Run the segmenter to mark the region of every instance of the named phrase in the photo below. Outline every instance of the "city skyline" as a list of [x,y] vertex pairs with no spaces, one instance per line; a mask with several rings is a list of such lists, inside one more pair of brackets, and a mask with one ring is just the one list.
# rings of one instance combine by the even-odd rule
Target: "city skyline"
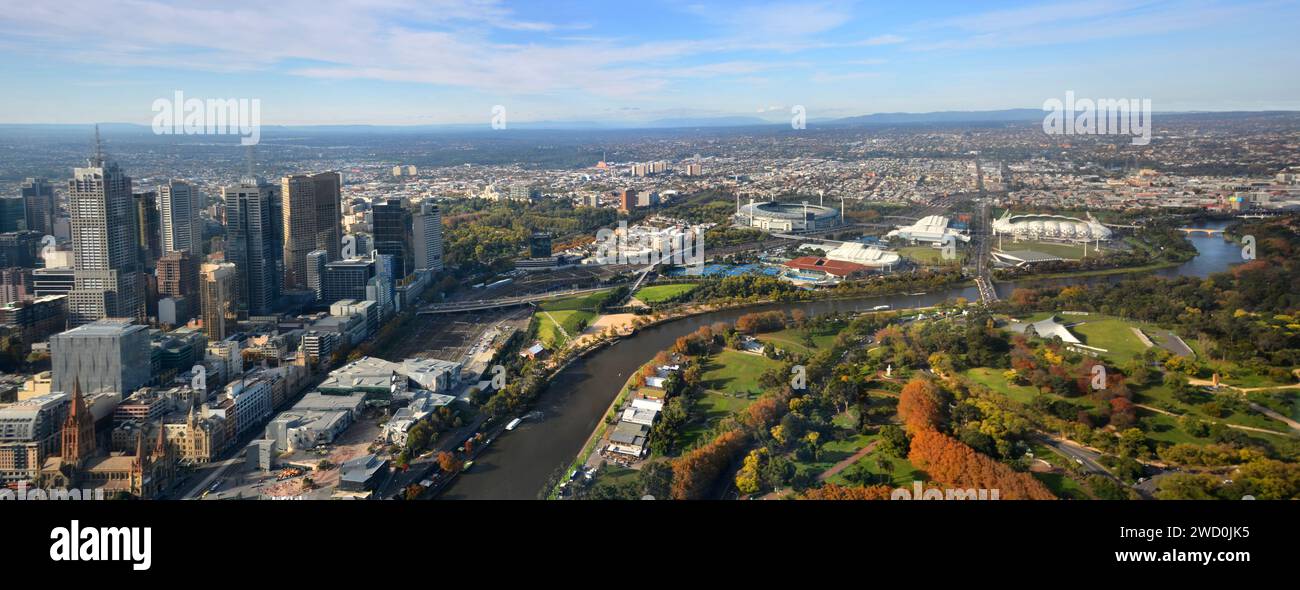
[[[978,8],[948,1],[898,9],[849,0],[699,5],[671,0],[646,4],[637,11],[591,9],[569,1],[542,5],[490,0],[444,0],[431,5],[411,2],[314,5],[310,22],[296,17],[308,8],[293,1],[272,6],[243,2],[213,10],[198,4],[144,2],[149,11],[109,6],[8,7],[0,16],[7,32],[0,36],[0,67],[25,82],[0,99],[0,123],[151,122],[153,102],[179,91],[200,99],[243,98],[261,100],[264,125],[371,124],[379,125],[488,124],[494,105],[505,106],[509,122],[590,121],[629,124],[679,118],[748,117],[774,122],[789,121],[792,106],[803,106],[812,120],[880,113],[1034,108],[1071,90],[1080,96],[1151,99],[1157,111],[1300,110],[1300,81],[1282,74],[1300,63],[1285,41],[1297,10],[1296,2],[1196,2],[1117,0],[1079,5],[1055,2],[1006,2]],[[130,26],[103,27],[97,14],[134,13]]]

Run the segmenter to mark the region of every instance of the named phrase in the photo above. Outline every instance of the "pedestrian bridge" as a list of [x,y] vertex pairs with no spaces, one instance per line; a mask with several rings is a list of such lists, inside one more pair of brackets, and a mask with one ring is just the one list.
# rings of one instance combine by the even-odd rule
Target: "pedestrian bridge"
[[1207,235],[1224,234],[1224,229],[1200,228],[1179,228],[1179,230],[1187,234],[1200,233]]

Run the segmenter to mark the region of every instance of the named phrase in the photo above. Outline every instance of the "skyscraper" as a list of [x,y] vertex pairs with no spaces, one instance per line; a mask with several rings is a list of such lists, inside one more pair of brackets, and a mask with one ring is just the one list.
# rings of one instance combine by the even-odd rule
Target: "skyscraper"
[[201,271],[201,288],[203,330],[211,341],[223,340],[227,335],[227,322],[230,314],[234,307],[236,269],[234,264],[228,263],[204,264]]
[[259,178],[249,178],[236,185],[223,188],[222,193],[225,208],[226,234],[225,257],[236,266],[237,310],[249,315],[269,315],[280,293],[283,249],[280,239],[283,221],[280,215],[280,187],[269,184]]
[[307,269],[308,283],[308,289],[313,292],[317,300],[321,299],[323,294],[323,283],[326,265],[328,261],[328,253],[324,250],[314,250],[308,254],[307,259],[308,271]]
[[25,199],[18,197],[0,197],[0,232],[10,232],[23,231],[27,229],[27,216],[25,210]]
[[97,142],[96,153],[84,168],[76,168],[68,186],[68,194],[74,255],[74,288],[69,294],[69,325],[74,327],[106,317],[121,318],[143,321],[145,317],[144,283],[137,246],[132,183],[116,163],[105,161]]
[[552,256],[552,245],[553,235],[548,232],[535,232],[531,235],[529,243],[530,258],[545,258]]
[[189,250],[197,256],[202,256],[202,230],[198,212],[201,207],[199,200],[199,192],[190,184],[182,181],[172,180],[158,188],[163,253],[182,250]]
[[393,278],[402,279],[414,269],[412,241],[412,214],[404,207],[401,199],[387,199],[384,203],[376,204],[372,207],[374,247],[380,254],[388,255],[394,257],[394,269]]
[[282,179],[281,192],[283,221],[284,285],[286,289],[305,289],[307,285],[307,254],[314,250],[321,249],[328,251],[330,260],[338,260],[341,246],[342,232],[340,202],[342,178],[338,172],[326,172],[312,175],[297,175],[287,176]]
[[160,220],[157,197],[157,192],[153,191],[134,193],[134,210],[137,227],[137,245],[140,252],[141,260],[145,269],[151,269],[155,267],[159,257],[163,254],[161,239]]
[[376,276],[376,261],[366,258],[355,258],[348,260],[331,262],[326,265],[326,269],[322,279],[322,301],[331,304],[337,301],[346,299],[357,300],[366,300],[366,288],[371,279]]
[[198,290],[198,270],[199,266],[197,258],[187,250],[168,252],[159,259],[157,268],[158,290],[160,296],[175,297],[189,297],[195,295]]
[[41,232],[44,235],[54,235],[54,222],[57,217],[57,209],[53,185],[44,178],[27,178],[21,188],[21,194],[25,202],[27,221],[27,229]]
[[414,252],[413,261],[415,269],[436,272],[443,270],[443,243],[441,214],[438,205],[429,200],[421,201],[419,208],[413,217],[412,229]]

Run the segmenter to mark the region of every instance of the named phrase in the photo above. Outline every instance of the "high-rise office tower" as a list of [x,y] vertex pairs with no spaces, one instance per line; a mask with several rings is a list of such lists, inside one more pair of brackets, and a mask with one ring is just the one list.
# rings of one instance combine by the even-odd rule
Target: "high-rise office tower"
[[187,297],[195,295],[198,291],[198,276],[199,262],[195,255],[187,250],[168,252],[158,260],[157,271],[158,292],[160,296],[171,297]]
[[107,161],[100,151],[97,140],[96,153],[85,167],[75,169],[73,178],[68,185],[68,195],[74,256],[74,287],[68,297],[69,325],[75,327],[106,317],[131,319],[141,321],[145,320],[144,281],[137,247],[132,182],[116,163]]
[[25,210],[25,199],[18,197],[0,197],[0,232],[10,232],[23,231],[27,229],[27,216]]
[[413,262],[415,269],[437,272],[443,270],[443,242],[441,214],[438,205],[427,200],[421,202],[419,208],[413,216],[412,230],[414,250]]
[[267,183],[259,178],[249,178],[236,185],[222,188],[225,211],[226,231],[225,257],[236,266],[237,311],[249,315],[270,315],[280,293],[283,249],[280,239],[282,228],[280,187]]
[[530,258],[546,258],[552,256],[552,247],[553,235],[548,232],[534,232],[530,237],[529,244]]
[[155,268],[159,257],[163,254],[161,240],[160,219],[158,207],[157,194],[154,190],[134,194],[134,210],[137,228],[137,245],[139,249],[142,263],[145,269]]
[[314,293],[317,300],[321,299],[323,294],[323,283],[328,256],[328,252],[324,250],[314,250],[307,255],[307,267],[308,289]]
[[394,260],[394,268],[393,279],[401,279],[414,270],[413,234],[412,227],[413,215],[404,207],[401,199],[389,199],[372,207],[373,233],[374,241],[373,248],[381,254],[392,256]]
[[236,269],[234,264],[228,263],[204,264],[200,274],[203,330],[211,342],[221,340],[228,335],[227,331],[228,319],[234,307]]
[[342,232],[340,202],[342,178],[338,172],[326,172],[312,175],[295,175],[283,177],[281,187],[282,213],[283,217],[284,285],[286,289],[305,289],[307,285],[307,254],[316,249],[327,250],[330,260],[338,260],[341,246]]
[[191,184],[181,181],[173,180],[159,187],[158,195],[159,201],[163,253],[182,250],[189,250],[197,256],[202,256],[202,229],[199,213],[201,206],[199,199],[199,192]]
[[331,304],[342,299],[366,300],[366,288],[370,280],[376,276],[376,261],[366,258],[355,258],[348,260],[331,262],[326,265],[326,269],[322,279],[322,301]]
[[54,235],[54,223],[57,216],[57,209],[53,185],[43,178],[27,178],[21,187],[21,194],[25,204],[27,229],[40,232],[44,235]]

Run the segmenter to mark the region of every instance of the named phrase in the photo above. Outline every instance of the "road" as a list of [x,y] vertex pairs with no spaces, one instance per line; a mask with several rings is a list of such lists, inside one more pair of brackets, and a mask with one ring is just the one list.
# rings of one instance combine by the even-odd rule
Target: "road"
[[991,242],[988,208],[988,201],[981,201],[973,226],[971,243],[973,268],[976,279],[976,284],[980,293],[981,300],[986,303],[996,302],[999,298],[993,284],[991,271],[989,267]]
[[1042,434],[1035,437],[1037,441],[1051,447],[1083,467],[1087,472],[1104,475],[1118,482],[1119,480],[1097,461],[1101,455],[1071,441],[1056,438],[1046,434]]

